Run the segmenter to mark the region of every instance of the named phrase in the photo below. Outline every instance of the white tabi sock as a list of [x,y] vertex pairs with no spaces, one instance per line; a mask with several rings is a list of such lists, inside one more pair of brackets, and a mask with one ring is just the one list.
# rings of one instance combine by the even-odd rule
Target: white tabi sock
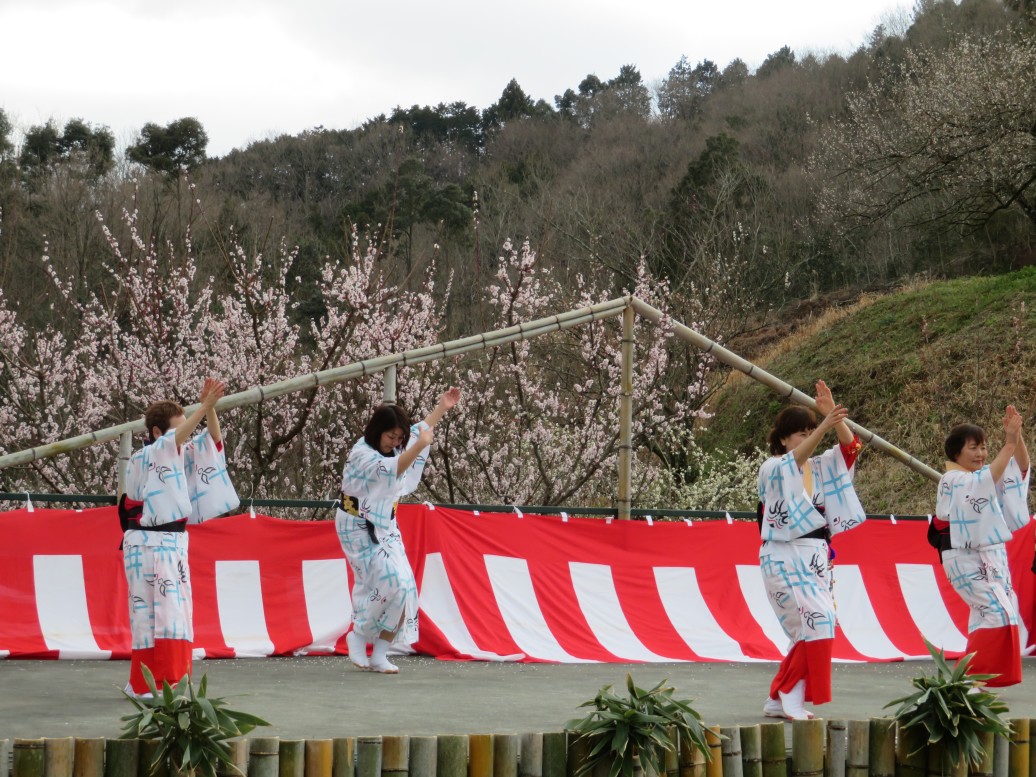
[[388,661],[387,657],[387,653],[391,643],[379,637],[375,641],[370,660],[370,668],[375,671],[385,673],[394,673],[398,672],[398,667]]
[[804,707],[805,695],[805,680],[803,679],[798,681],[788,693],[779,692],[779,695],[783,709],[786,715],[793,720],[807,720],[813,717]]

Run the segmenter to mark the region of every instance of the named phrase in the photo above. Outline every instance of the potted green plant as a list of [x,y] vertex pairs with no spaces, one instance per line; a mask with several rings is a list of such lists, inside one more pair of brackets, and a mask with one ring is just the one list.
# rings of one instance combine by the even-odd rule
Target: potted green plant
[[979,765],[982,761],[984,753],[979,734],[984,731],[1010,738],[1009,724],[999,715],[1008,711],[1007,706],[994,694],[985,690],[983,684],[997,675],[966,674],[974,653],[962,657],[952,668],[948,663],[944,653],[926,640],[925,643],[935,662],[935,673],[914,678],[911,684],[917,689],[915,693],[889,702],[885,707],[900,705],[893,717],[906,731],[920,726],[927,735],[924,743],[941,751],[940,773],[964,769],[967,764]]
[[631,675],[627,674],[627,696],[623,697],[613,693],[611,685],[603,687],[594,698],[579,706],[594,708],[585,718],[570,721],[566,726],[581,739],[587,739],[588,755],[577,771],[577,777],[582,777],[599,765],[608,765],[608,777],[633,777],[641,771],[657,775],[662,773],[662,755],[664,751],[675,752],[681,741],[688,743],[710,760],[710,755],[699,713],[690,706],[690,700],[673,699],[675,689],[664,680],[648,691],[635,685]]
[[157,688],[152,675],[146,666],[141,669],[153,698],[127,696],[137,709],[136,713],[122,717],[124,728],[120,738],[155,739],[158,743],[150,769],[150,775],[158,774],[165,765],[171,774],[183,777],[215,777],[220,763],[235,769],[225,740],[246,734],[256,727],[270,725],[265,720],[251,714],[226,708],[224,698],[207,698],[207,676],[203,676],[196,692],[187,674],[173,688],[165,681],[160,692]]

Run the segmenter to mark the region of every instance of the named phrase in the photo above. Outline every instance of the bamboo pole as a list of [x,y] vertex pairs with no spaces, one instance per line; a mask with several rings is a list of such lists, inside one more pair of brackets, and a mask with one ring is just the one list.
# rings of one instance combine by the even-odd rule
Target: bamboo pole
[[410,742],[409,765],[411,777],[436,777],[437,755],[437,739],[433,736],[410,736]]
[[12,777],[44,777],[45,761],[44,739],[15,739],[13,744]]
[[[392,366],[410,366],[481,350],[562,330],[621,315],[630,298],[624,297],[482,334],[394,354],[382,356],[253,388],[223,397],[215,407],[220,411],[255,404],[291,393],[303,391],[381,372]],[[0,456],[0,469],[23,464],[117,439],[123,433],[137,434],[145,431],[143,418],[17,452]],[[197,408],[196,404],[183,408],[188,415]]]
[[679,777],[705,777],[705,754],[700,751],[690,739],[681,738],[679,744],[680,751],[679,766]]
[[386,368],[383,373],[383,404],[388,405],[395,405],[397,396],[396,381],[396,366],[393,365]]
[[437,754],[437,777],[466,777],[467,773],[468,740],[466,736],[454,735],[440,735],[438,739]]
[[588,759],[591,748],[590,742],[587,738],[573,734],[568,741],[567,766],[567,777],[577,777],[581,769]]
[[10,743],[10,739],[0,739],[0,777],[9,777],[9,765],[11,757]]
[[662,749],[660,762],[664,773],[664,777],[679,777],[679,744],[678,733],[675,727],[671,726],[667,729],[669,740],[673,745],[673,749]]
[[137,773],[140,777],[152,777],[152,767],[155,771],[153,777],[169,777],[169,770],[168,755],[165,762],[153,767],[159,747],[159,741],[154,739],[140,740],[138,752]]
[[279,777],[305,777],[305,740],[288,740],[282,739],[280,743],[279,766],[278,771]]
[[539,733],[527,733],[520,736],[519,769],[519,777],[542,777],[543,749],[543,735]]
[[848,723],[846,770],[846,777],[868,777],[869,771],[869,760],[870,720],[853,720]]
[[138,739],[108,739],[105,745],[105,777],[137,777],[140,744]]
[[924,777],[928,764],[927,741],[927,731],[920,726],[905,728],[897,722],[896,749],[896,777]]
[[1030,741],[1029,764],[1029,777],[1036,777],[1036,725],[1032,725],[1032,721],[1030,721]]
[[705,739],[709,749],[710,758],[706,763],[706,777],[723,777],[723,765],[720,735],[721,733],[719,725],[705,728]]
[[968,767],[966,760],[962,758],[955,764],[949,764],[944,741],[928,745],[927,752],[927,777],[967,777]]
[[[74,748],[73,777],[103,777],[104,771],[104,764],[105,742],[104,738],[76,738]],[[6,777],[6,773],[0,770],[0,777]]]
[[278,777],[279,771],[279,749],[280,740],[276,737],[256,737],[251,739],[249,751],[248,772],[248,777]]
[[304,771],[305,777],[333,777],[334,744],[332,739],[311,739],[305,741],[305,766]]
[[994,738],[993,763],[993,773],[994,777],[1008,777],[1009,771],[1009,741],[1004,737],[996,734]]
[[869,777],[894,777],[895,769],[895,722],[890,718],[870,718]]
[[845,773],[847,757],[847,728],[845,720],[834,719],[827,722],[827,734],[825,772],[826,777],[845,777]]
[[762,769],[763,777],[787,777],[787,754],[785,734],[785,727],[783,723],[766,723],[760,725],[762,756]]
[[493,777],[518,777],[518,754],[519,740],[516,734],[497,734],[493,736],[494,758]]
[[761,732],[760,725],[741,726],[740,732],[742,752],[743,770],[744,777],[762,777],[762,755]]
[[977,734],[983,753],[982,761],[978,764],[969,764],[969,774],[973,777],[992,777],[993,773],[994,741],[994,733],[986,731],[982,731]]
[[[350,737],[332,739],[333,759],[333,777],[355,777],[355,739]],[[434,777],[434,774],[428,776]]]
[[1009,749],[1009,777],[1029,777],[1030,761],[1030,721],[1026,718],[1015,718],[1010,720],[1011,734]]
[[619,437],[618,451],[619,457],[617,516],[620,520],[629,519],[632,507],[631,494],[632,470],[633,370],[635,337],[634,332],[635,312],[632,306],[626,306],[622,313],[621,370]]
[[484,734],[469,735],[469,750],[468,777],[493,777],[494,767],[494,752],[492,735]]
[[542,759],[542,777],[567,777],[567,732],[548,732],[543,734]]
[[721,727],[720,732],[724,738],[720,743],[721,756],[723,777],[743,777],[742,749],[741,744],[740,729],[736,726],[730,727]]
[[356,777],[380,777],[382,769],[382,737],[358,737],[356,745],[357,754]]
[[44,750],[44,770],[46,777],[73,777],[74,749],[74,740],[71,736],[66,738],[51,738],[45,739]]
[[[682,324],[673,322],[674,334],[681,339],[694,345],[724,364],[738,370],[747,376],[762,383],[784,398],[815,409],[815,400],[775,376]],[[891,456],[925,477],[936,482],[940,480],[941,474],[867,429],[850,421],[848,425],[866,443]],[[661,311],[633,296],[629,302],[638,314],[658,323],[666,318]]]
[[383,736],[382,741],[382,760],[381,773],[382,777],[409,777],[409,757],[410,749],[409,736]]
[[[227,740],[228,753],[233,764],[220,764],[219,773],[230,777],[245,777],[248,769],[249,753],[249,739],[241,737],[235,739]],[[331,777],[330,773],[326,777]]]
[[825,725],[823,720],[815,719],[811,720],[792,720],[792,771],[793,777],[822,777],[824,769]]

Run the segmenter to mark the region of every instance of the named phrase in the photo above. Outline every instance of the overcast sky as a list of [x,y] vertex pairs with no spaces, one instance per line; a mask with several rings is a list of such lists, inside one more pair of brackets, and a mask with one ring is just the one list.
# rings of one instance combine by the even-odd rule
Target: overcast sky
[[254,141],[315,127],[351,128],[398,105],[462,101],[482,109],[495,101],[512,77],[535,99],[551,100],[592,72],[607,81],[625,64],[636,64],[648,85],[662,79],[683,54],[694,64],[707,57],[722,66],[739,56],[753,69],[771,52],[787,44],[797,51],[851,53],[880,21],[908,18],[909,3],[892,0],[569,0],[528,0],[510,3],[462,0],[338,0],[0,0],[0,106],[20,130],[53,118],[61,124],[73,116],[110,127],[121,147],[129,143],[145,122],[165,123],[187,115],[200,119],[210,137],[209,155],[220,155]]

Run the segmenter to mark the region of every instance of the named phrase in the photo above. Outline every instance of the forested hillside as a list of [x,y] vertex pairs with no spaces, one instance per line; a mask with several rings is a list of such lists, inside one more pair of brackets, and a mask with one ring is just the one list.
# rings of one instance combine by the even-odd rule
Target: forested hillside
[[[722,65],[687,54],[666,74],[642,74],[634,62],[614,74],[592,74],[557,96],[529,95],[512,79],[494,105],[397,106],[351,130],[324,129],[257,142],[219,158],[207,158],[205,128],[193,118],[146,126],[123,153],[109,130],[84,117],[26,128],[20,142],[0,108],[0,453],[139,415],[150,398],[169,395],[191,402],[200,372],[230,374],[233,390],[395,349],[477,332],[634,291],[715,339],[746,343],[807,300],[888,289],[917,276],[930,279],[1005,273],[1036,262],[1036,24],[1029,0],[921,0],[899,27],[879,27],[848,57],[779,49],[753,73],[739,59]],[[401,375],[401,399],[414,408],[426,407],[444,380],[465,384],[472,401],[448,429],[428,481],[429,496],[450,501],[608,502],[614,497],[616,327],[604,324],[593,330]],[[709,363],[641,327],[637,434],[642,502],[675,504],[720,487],[700,473],[726,466],[750,469],[750,459],[719,460],[694,445],[723,381]],[[238,476],[256,496],[322,495],[333,484],[343,441],[354,434],[378,389],[369,381],[256,410],[236,411]],[[111,489],[112,451],[96,451],[77,460],[0,473],[0,488]]]

